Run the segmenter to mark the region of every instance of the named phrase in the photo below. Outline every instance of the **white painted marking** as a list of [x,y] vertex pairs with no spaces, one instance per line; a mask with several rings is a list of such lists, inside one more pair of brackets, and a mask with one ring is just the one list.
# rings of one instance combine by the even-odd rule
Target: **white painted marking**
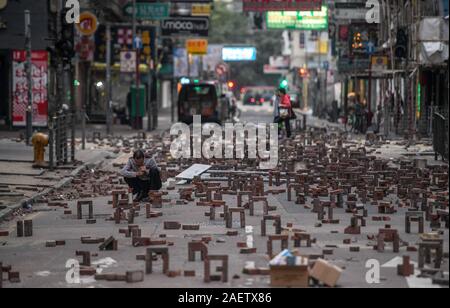
[[51,275],[51,272],[47,271],[43,271],[35,273],[36,276],[45,277],[47,277]]

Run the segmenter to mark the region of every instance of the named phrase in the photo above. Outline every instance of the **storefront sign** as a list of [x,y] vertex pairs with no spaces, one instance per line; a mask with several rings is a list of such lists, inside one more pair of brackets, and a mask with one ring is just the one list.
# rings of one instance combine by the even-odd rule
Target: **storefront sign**
[[[32,91],[33,103],[32,105],[33,109],[33,126],[40,127],[46,127],[48,124],[48,53],[45,51],[34,51],[32,54],[32,69],[33,87]],[[12,99],[13,103],[13,126],[17,126],[21,127],[26,126],[26,115],[28,104],[28,86],[27,75],[25,67],[26,55],[26,51],[13,51],[13,95]]]

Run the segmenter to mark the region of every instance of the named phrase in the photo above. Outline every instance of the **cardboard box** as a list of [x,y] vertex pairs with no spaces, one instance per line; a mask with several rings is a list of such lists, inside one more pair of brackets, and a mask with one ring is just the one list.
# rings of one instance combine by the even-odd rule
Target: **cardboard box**
[[342,269],[334,265],[333,265],[322,259],[318,259],[315,264],[310,274],[313,278],[321,282],[329,287],[335,287],[342,273]]
[[309,288],[309,275],[308,266],[271,266],[270,269],[271,283],[271,287],[280,287],[287,288],[285,287],[300,288]]

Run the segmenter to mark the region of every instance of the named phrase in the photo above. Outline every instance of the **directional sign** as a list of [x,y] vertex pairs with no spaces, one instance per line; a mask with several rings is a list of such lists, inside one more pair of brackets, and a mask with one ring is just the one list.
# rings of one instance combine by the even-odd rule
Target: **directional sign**
[[[170,17],[170,3],[136,3],[136,18],[143,20],[161,20]],[[133,4],[129,4],[124,7],[124,14],[128,16],[133,16]]]
[[134,42],[133,46],[136,50],[137,49],[141,50],[143,47],[143,40],[140,38],[142,37],[136,36],[134,40]]
[[375,53],[376,48],[375,44],[371,41],[370,40],[367,44],[366,49],[367,54],[371,55]]

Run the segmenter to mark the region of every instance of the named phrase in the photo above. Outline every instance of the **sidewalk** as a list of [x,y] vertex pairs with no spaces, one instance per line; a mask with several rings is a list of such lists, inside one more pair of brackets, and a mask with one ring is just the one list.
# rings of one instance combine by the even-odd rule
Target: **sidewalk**
[[[365,146],[368,151],[377,157],[393,161],[417,159],[426,160],[428,165],[449,165],[445,162],[435,160],[435,154],[432,143],[429,139],[424,139],[411,146],[407,146],[407,143],[405,139],[399,136],[393,135],[378,144],[373,144],[367,141],[367,135],[351,133],[347,129],[348,139],[350,140],[356,145]],[[345,133],[345,125],[337,123],[333,123],[313,116],[308,116],[307,121],[308,127],[325,128]]]
[[21,209],[24,204],[33,204],[34,201],[58,188],[62,187],[70,183],[71,181],[79,172],[87,167],[94,168],[114,154],[104,150],[78,150],[76,153],[76,159],[81,163],[67,165],[52,171],[32,168],[33,160],[33,148],[26,146],[23,142],[19,143],[6,139],[0,140],[0,221]]
[[[158,134],[167,130],[171,127],[172,123],[171,114],[171,109],[169,108],[167,109],[160,109],[158,119],[158,127],[152,133]],[[129,126],[125,125],[113,125],[112,130],[112,134],[116,136],[128,136],[133,135],[139,132],[147,132],[147,117],[144,117],[143,121],[144,129],[136,131]],[[25,128],[21,128],[13,131],[0,130],[0,139],[6,139],[23,140],[25,133]],[[102,136],[106,136],[106,124],[86,124],[86,139],[92,138],[92,134],[95,132],[100,132]],[[82,132],[81,123],[77,123],[76,132],[76,138],[82,138]],[[38,130],[48,134],[48,129],[40,129]],[[176,113],[174,118],[177,118]]]
[[[113,148],[106,146],[99,146],[94,143],[93,136],[94,132],[100,133],[102,138],[106,138],[106,125],[89,124],[86,128],[86,150],[81,149],[82,129],[78,126],[76,130],[76,160],[81,164],[63,166],[53,171],[32,168],[33,160],[33,147],[25,145],[23,139],[24,131],[0,131],[0,220],[21,209],[23,204],[31,204],[42,196],[51,192],[55,189],[67,185],[82,170],[88,166],[94,168],[108,159],[114,159],[117,155],[113,154]],[[158,135],[169,129],[172,124],[171,109],[160,110],[157,129],[148,134]],[[140,132],[146,132],[147,118],[144,118],[144,130],[138,131],[132,130],[130,126],[114,125],[111,132],[113,136],[131,137]],[[46,160],[49,161],[48,148],[46,154]]]

